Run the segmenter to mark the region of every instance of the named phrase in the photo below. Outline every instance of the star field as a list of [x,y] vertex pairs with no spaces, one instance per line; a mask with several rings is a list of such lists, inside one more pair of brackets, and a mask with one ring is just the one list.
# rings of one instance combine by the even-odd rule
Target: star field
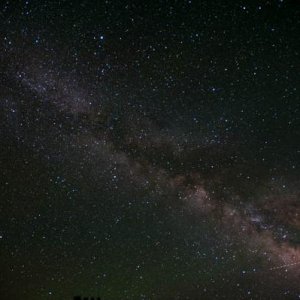
[[300,160],[299,37],[299,4],[290,0],[256,1],[158,1],[144,3],[133,1],[2,1],[0,8],[0,299],[67,300],[76,295],[98,296],[105,300],[133,299],[300,299],[300,205],[299,164]]

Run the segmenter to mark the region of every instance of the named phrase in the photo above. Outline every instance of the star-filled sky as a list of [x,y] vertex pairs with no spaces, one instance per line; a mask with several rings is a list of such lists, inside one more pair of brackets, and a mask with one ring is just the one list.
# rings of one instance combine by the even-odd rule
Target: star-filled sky
[[0,299],[67,300],[76,295],[100,296],[105,300],[264,299],[300,299],[300,144],[299,53],[300,17],[299,2],[286,0],[186,1],[59,1],[29,0],[25,1],[1,1],[0,10]]

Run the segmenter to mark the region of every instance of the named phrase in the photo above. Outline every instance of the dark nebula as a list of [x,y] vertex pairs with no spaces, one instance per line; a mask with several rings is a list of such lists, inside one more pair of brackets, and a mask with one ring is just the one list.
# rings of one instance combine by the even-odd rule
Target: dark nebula
[[62,300],[72,299],[74,295],[99,296],[105,300],[131,299],[177,300],[190,299],[300,299],[300,151],[299,46],[300,26],[299,2],[286,0],[254,1],[65,1],[2,1],[0,7],[0,299],[16,299],[37,300],[45,299]]

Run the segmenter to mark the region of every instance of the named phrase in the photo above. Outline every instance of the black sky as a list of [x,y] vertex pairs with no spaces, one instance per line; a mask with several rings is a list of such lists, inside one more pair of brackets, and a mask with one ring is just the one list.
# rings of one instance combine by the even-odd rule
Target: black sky
[[146,3],[131,1],[3,1],[0,6],[0,293],[1,299],[72,299],[73,295],[100,296],[105,300],[132,299],[299,299],[300,262],[299,145],[300,136],[299,67],[299,5],[296,1],[280,0],[276,1],[152,1]]

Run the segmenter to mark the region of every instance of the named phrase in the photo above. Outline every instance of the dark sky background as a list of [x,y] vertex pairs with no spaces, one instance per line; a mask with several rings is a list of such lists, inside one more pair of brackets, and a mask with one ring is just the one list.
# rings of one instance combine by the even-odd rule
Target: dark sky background
[[30,1],[1,1],[0,8],[0,293],[0,299],[49,300],[67,300],[76,295],[101,296],[103,300],[140,299],[166,300],[203,299],[300,299],[300,142],[299,55],[300,13],[298,1],[281,0],[271,1],[142,1]]

